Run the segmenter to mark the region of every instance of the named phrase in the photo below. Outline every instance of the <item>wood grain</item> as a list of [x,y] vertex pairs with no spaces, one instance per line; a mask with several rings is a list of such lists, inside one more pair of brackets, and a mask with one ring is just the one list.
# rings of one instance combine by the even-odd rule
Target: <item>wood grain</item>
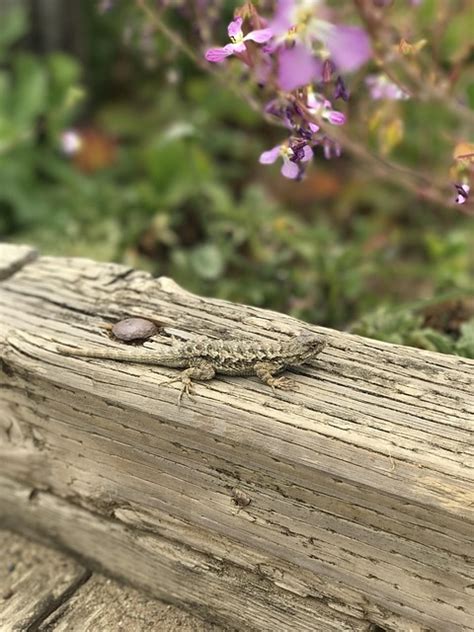
[[0,549],[2,553],[0,568],[0,629],[4,632],[104,632],[123,630],[129,632],[223,632],[222,628],[218,628],[170,605],[144,595],[136,590],[120,584],[99,574],[94,574],[82,567],[71,558],[9,531],[0,530]]
[[37,632],[113,632],[117,631],[132,632],[222,632],[222,629],[202,621],[170,605],[149,598],[136,590],[121,585],[100,575],[94,574],[86,584],[80,587],[72,597],[46,619],[39,628]]
[[0,531],[1,562],[0,567],[0,628],[1,632],[32,631],[37,630],[42,621],[82,585],[91,574],[73,560],[59,553],[31,543],[13,534]]
[[[1,494],[0,500],[23,526],[41,522],[46,533],[61,523],[56,540],[108,570],[154,592],[199,608],[208,618],[242,629],[291,630],[297,615],[301,630],[368,630],[373,623],[390,630],[474,630],[474,483],[473,479],[474,361],[392,345],[309,325],[278,313],[191,295],[167,278],[158,279],[122,266],[75,259],[40,257],[0,283],[0,472],[10,484],[37,490],[34,520],[23,494]],[[304,330],[322,334],[329,343],[319,360],[293,374],[299,391],[274,393],[254,378],[220,378],[197,386],[195,399],[176,406],[179,385],[162,385],[177,373],[169,369],[59,356],[54,350],[56,344],[118,346],[99,325],[130,316],[150,317],[166,323],[165,334],[145,343],[147,349],[169,344],[169,334],[280,339]],[[252,502],[242,509],[232,502],[233,487],[247,494]],[[111,533],[107,546],[97,546],[94,520],[100,521],[99,534]],[[93,523],[67,516],[66,506],[85,513]],[[187,582],[185,595],[176,595],[176,582]],[[40,504],[47,501],[55,506],[54,512]],[[218,579],[221,595],[214,599]],[[199,582],[191,569],[199,567]],[[167,556],[179,565],[178,573]]]
[[37,251],[33,248],[29,246],[24,246],[5,244],[0,244],[0,280],[4,279],[12,275],[22,267],[35,259],[38,255]]

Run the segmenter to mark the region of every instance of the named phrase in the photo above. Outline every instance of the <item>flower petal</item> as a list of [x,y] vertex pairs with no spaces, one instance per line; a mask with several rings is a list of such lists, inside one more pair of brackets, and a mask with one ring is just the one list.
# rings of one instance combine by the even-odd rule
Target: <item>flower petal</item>
[[228,44],[224,47],[216,48],[209,49],[205,54],[205,59],[210,62],[218,63],[237,52],[242,52],[245,48],[245,44],[241,43],[236,44]]
[[341,112],[334,110],[330,110],[325,114],[325,118],[332,124],[337,126],[344,125],[346,121],[346,115]]
[[290,91],[313,82],[321,77],[321,72],[322,64],[315,59],[310,51],[304,45],[298,44],[291,48],[282,48],[279,54],[278,84],[282,90]]
[[276,36],[281,35],[289,30],[292,25],[291,19],[296,7],[296,0],[278,0],[273,20],[271,21],[270,26]]
[[227,31],[230,38],[240,39],[243,35],[241,27],[243,22],[243,18],[239,17],[229,23]]
[[303,156],[300,160],[300,162],[306,162],[312,159],[313,155],[313,150],[307,145],[306,145],[303,150]]
[[467,184],[454,184],[454,186],[457,192],[457,195],[455,199],[455,203],[459,205],[466,203],[469,197],[470,190],[470,186]]
[[291,161],[285,156],[283,158],[283,165],[281,169],[282,175],[288,178],[293,179],[297,178],[300,172],[300,170],[297,164]]
[[243,39],[243,41],[250,40],[254,41],[258,43],[264,43],[268,41],[273,36],[273,32],[270,28],[261,29],[252,31],[247,34]]
[[246,51],[246,47],[244,41],[239,41],[241,42],[238,42],[227,45],[230,49],[231,48],[233,53],[237,53],[244,52]]
[[254,70],[255,77],[259,86],[262,86],[266,84],[269,78],[272,71],[272,65],[271,61],[269,57],[265,55],[260,58],[255,65]]
[[366,84],[369,88],[372,99],[377,100],[381,99],[394,100],[402,100],[409,99],[409,95],[403,91],[400,87],[390,80],[386,75],[382,74],[375,75],[373,74],[367,76],[365,80]]
[[278,145],[273,148],[262,153],[259,158],[259,162],[262,164],[273,164],[277,159],[280,155],[280,145]]
[[372,52],[368,35],[363,29],[355,26],[333,25],[321,39],[330,51],[331,57],[339,70],[346,72],[355,71],[371,58]]

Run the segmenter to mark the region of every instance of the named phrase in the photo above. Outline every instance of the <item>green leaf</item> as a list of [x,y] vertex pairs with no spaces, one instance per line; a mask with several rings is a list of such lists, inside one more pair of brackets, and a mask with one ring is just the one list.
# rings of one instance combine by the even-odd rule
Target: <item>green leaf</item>
[[20,6],[16,6],[4,14],[1,15],[0,40],[0,53],[1,53],[13,44],[27,32],[28,24],[27,15],[25,9]]
[[167,138],[165,129],[159,136],[154,138],[144,153],[145,167],[162,199],[169,204],[178,204],[188,196],[193,194],[203,186],[203,182],[208,181],[212,174],[212,170],[207,156],[202,150],[198,144],[187,138]]
[[428,328],[423,329],[418,329],[412,332],[407,338],[405,342],[409,345],[428,350],[443,353],[453,353],[453,340],[448,336],[438,331]]
[[474,358],[474,317],[461,326],[461,335],[456,344],[456,350],[459,354],[469,358]]
[[413,334],[421,325],[421,319],[413,314],[411,311],[398,310],[387,307],[381,307],[367,314],[352,326],[351,332],[368,337],[372,337],[381,340],[398,344],[410,344],[409,340],[412,339],[414,345]]
[[20,126],[26,126],[34,124],[37,116],[46,110],[48,83],[46,70],[40,62],[31,55],[23,54],[16,57],[14,67],[14,91],[12,97],[12,119]]
[[10,108],[11,84],[9,75],[4,71],[0,71],[0,156],[9,149],[15,138],[15,130],[13,129],[10,114]]
[[420,24],[426,28],[430,28],[436,18],[437,4],[439,0],[424,0],[418,8],[417,6],[417,12]]
[[467,55],[472,43],[472,34],[474,31],[474,12],[470,6],[467,10],[458,12],[450,21],[445,32],[442,42],[442,49],[446,58],[453,62],[460,60]]
[[220,277],[224,269],[224,263],[222,255],[216,245],[210,243],[195,247],[192,252],[190,258],[191,265],[195,272],[202,278],[208,280],[214,280]]
[[469,106],[470,108],[474,110],[474,83],[470,83],[467,87],[466,90]]
[[77,104],[81,102],[85,95],[78,83],[81,70],[79,65],[73,58],[61,53],[54,53],[49,56],[47,60],[47,67],[49,75],[49,85],[47,113],[48,128],[51,134],[57,134],[63,129],[68,126],[76,108]]
[[47,60],[47,65],[50,72],[52,88],[59,91],[64,92],[72,85],[78,81],[81,71],[80,67],[77,61],[64,53],[57,53],[50,54]]

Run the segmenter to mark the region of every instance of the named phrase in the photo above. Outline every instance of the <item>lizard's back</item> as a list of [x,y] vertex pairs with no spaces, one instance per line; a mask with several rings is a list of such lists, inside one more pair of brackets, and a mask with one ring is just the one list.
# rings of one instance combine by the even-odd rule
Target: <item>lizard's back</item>
[[255,373],[255,365],[259,363],[271,363],[278,371],[290,366],[298,366],[315,356],[320,352],[324,344],[320,338],[310,335],[304,334],[282,342],[276,341],[269,342],[249,340],[228,340],[201,338],[179,344],[179,355],[183,360],[188,359],[190,366],[196,365],[203,361],[210,363],[218,373],[232,375],[247,375]]

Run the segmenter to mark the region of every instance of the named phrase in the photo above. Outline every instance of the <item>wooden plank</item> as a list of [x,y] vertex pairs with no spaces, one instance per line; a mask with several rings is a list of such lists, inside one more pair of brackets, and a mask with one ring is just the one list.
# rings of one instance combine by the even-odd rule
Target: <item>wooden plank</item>
[[0,550],[2,551],[0,569],[0,629],[5,632],[37,630],[40,623],[87,580],[90,573],[76,562],[62,554],[32,543],[17,535],[6,531],[0,531]]
[[92,632],[123,629],[129,632],[147,632],[151,630],[164,630],[168,632],[218,632],[222,629],[163,602],[148,597],[134,589],[120,584],[101,575],[93,574],[80,566],[73,559],[9,531],[0,530],[0,549],[2,553],[0,568],[0,629],[4,632],[12,632],[16,630],[35,632]]
[[0,243],[0,280],[4,279],[11,276],[25,265],[35,260],[38,255],[37,251],[33,248],[29,246],[6,244]]
[[46,619],[38,629],[38,632],[90,632],[105,631],[148,632],[152,631],[175,632],[222,632],[222,628],[202,621],[172,606],[146,596],[136,590],[121,585],[100,575],[94,574],[88,582],[78,589],[72,597]]
[[[230,541],[221,543],[219,552],[227,553],[226,558],[216,554],[203,553],[198,547],[206,549],[209,538],[206,533],[193,531],[198,546],[194,548],[181,542],[179,523],[175,522],[175,530],[167,529],[173,537],[163,537],[155,530],[136,527],[132,530],[119,521],[102,518],[47,492],[37,492],[32,503],[26,488],[15,482],[0,478],[0,504],[5,510],[0,525],[21,529],[26,536],[51,538],[54,543],[86,559],[86,564],[97,570],[108,569],[137,586],[152,592],[156,597],[176,603],[208,621],[212,620],[231,630],[300,630],[304,632],[313,632],[316,624],[318,632],[366,632],[370,629],[363,602],[356,608],[344,602],[344,589],[340,590],[338,598],[325,599],[311,585],[311,576],[307,584],[292,576],[290,568],[273,566],[272,560],[253,551],[248,551]],[[400,625],[397,630],[419,632],[420,628],[376,609],[374,613]]]
[[[299,610],[303,628],[318,620],[317,600],[328,603],[336,618],[344,610],[352,626],[374,623],[393,630],[415,629],[415,623],[436,630],[473,630],[473,548],[474,486],[473,475],[474,361],[390,345],[308,325],[277,313],[194,296],[169,281],[116,265],[45,257],[37,260],[0,285],[0,347],[4,370],[0,375],[0,433],[3,423],[3,441],[0,445],[0,473],[111,519],[113,527],[125,525],[153,541],[179,542],[188,555],[197,551],[206,560],[222,560],[221,573],[244,569],[247,585],[256,590],[261,577],[296,600],[294,589],[306,605]],[[176,374],[173,370],[58,356],[53,349],[56,343],[118,347],[98,324],[131,315],[150,317],[166,322],[168,334],[281,338],[304,329],[324,334],[328,344],[319,361],[298,371],[299,391],[274,394],[252,378],[221,378],[197,387],[195,399],[176,407],[177,387],[161,384]],[[247,615],[231,608],[236,585],[227,585],[220,608],[204,590],[196,591],[199,606],[238,627],[248,623]],[[150,560],[144,555],[135,582],[156,592],[173,594],[173,583],[165,569],[159,587]],[[231,490],[236,487],[249,495],[252,504],[239,510],[232,503]],[[272,625],[289,626],[292,619],[272,602]],[[109,557],[101,563],[111,571],[127,576],[131,569]],[[169,340],[162,337],[145,345],[156,349]],[[261,616],[253,622],[255,629],[267,630]],[[128,549],[131,564],[138,552]],[[25,509],[19,502],[18,521]]]

